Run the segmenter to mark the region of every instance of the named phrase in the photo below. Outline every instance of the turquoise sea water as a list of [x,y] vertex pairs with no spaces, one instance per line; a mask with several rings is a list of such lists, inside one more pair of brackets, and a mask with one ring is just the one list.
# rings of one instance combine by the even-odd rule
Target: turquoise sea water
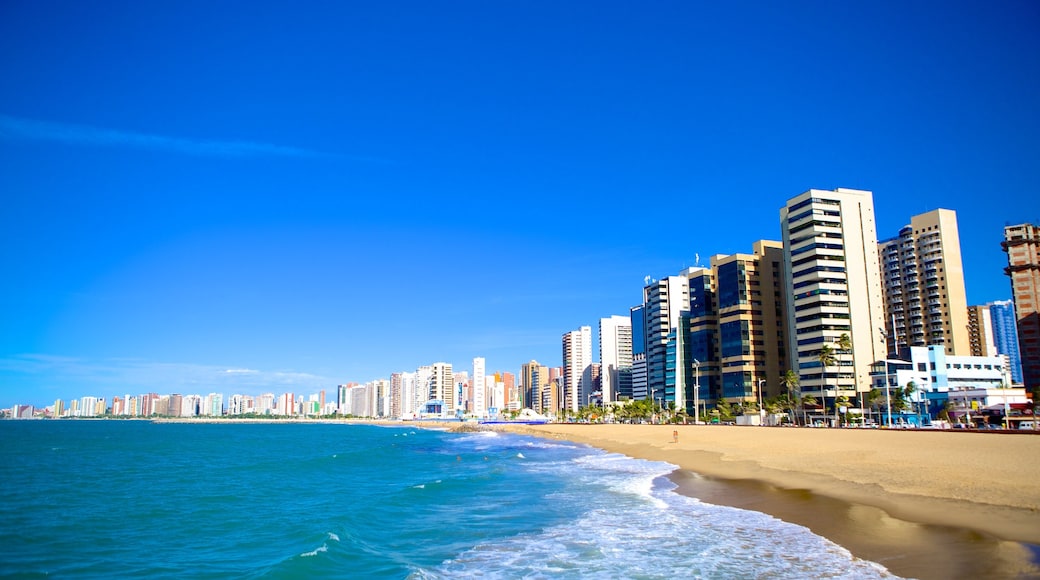
[[711,505],[673,493],[668,464],[631,459],[582,446],[510,434],[486,433],[459,434],[418,428],[328,424],[200,424],[111,421],[0,421],[0,575],[21,577],[364,578],[679,578],[891,578],[881,566],[853,558],[846,550],[802,528],[759,513]]

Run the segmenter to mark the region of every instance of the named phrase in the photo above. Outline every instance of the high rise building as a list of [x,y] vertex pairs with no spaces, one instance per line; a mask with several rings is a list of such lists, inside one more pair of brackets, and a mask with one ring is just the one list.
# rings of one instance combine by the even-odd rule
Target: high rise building
[[648,399],[645,330],[645,313],[643,304],[630,308],[630,316],[632,332],[632,370],[630,375],[631,391],[629,395],[632,400],[643,400]]
[[[884,306],[872,192],[840,188],[833,191],[810,190],[790,199],[780,212],[783,239],[787,330],[788,364],[799,376],[801,391],[827,404],[840,396],[852,397],[870,390],[870,368],[873,363],[886,358]],[[825,345],[834,352],[835,365],[823,365],[819,359]],[[848,335],[852,347],[846,352],[839,352],[838,342],[842,335]]]
[[602,375],[601,379],[602,399],[605,404],[617,400],[619,373],[622,369],[631,369],[632,363],[632,331],[631,318],[627,316],[613,315],[608,318],[602,318],[599,322],[599,352]]
[[451,363],[438,362],[431,365],[431,372],[429,380],[429,400],[438,400],[443,401],[443,414],[447,416],[451,416],[455,414],[457,403],[456,388]]
[[669,364],[669,335],[674,335],[680,327],[680,318],[689,308],[689,297],[688,278],[684,276],[670,276],[661,280],[651,280],[644,288],[643,314],[646,355],[647,396],[653,400],[665,402],[666,381]]
[[1040,391],[1040,227],[1030,223],[1004,227],[1005,238],[1001,246],[1008,256],[1008,266],[1004,272],[1011,278],[1012,293],[1017,320],[1019,351],[1021,362],[1023,383],[1026,388],[1035,392]]
[[970,347],[970,356],[996,356],[997,350],[993,325],[989,305],[976,305],[968,307],[968,332]]
[[911,223],[901,229],[898,236],[879,243],[879,253],[883,268],[888,348],[889,352],[896,353],[896,340],[900,347],[942,345],[949,355],[968,355],[971,351],[967,305],[956,212],[945,209],[938,209],[911,217]]
[[[775,241],[761,240],[753,244],[753,253],[711,257],[711,264],[715,286],[715,308],[717,319],[718,359],[721,370],[717,396],[729,402],[756,402],[781,393],[780,378],[787,369],[784,293],[785,289],[783,273],[784,256],[783,243]],[[691,280],[691,302],[694,293]]]
[[473,373],[471,382],[472,398],[472,411],[475,416],[483,418],[487,415],[487,390],[485,386],[485,358],[476,356],[473,360]]
[[535,360],[531,360],[521,366],[521,386],[524,398],[524,405],[539,413],[543,412],[542,403],[542,396],[548,388],[550,384],[549,369]]
[[564,407],[575,413],[580,407],[588,406],[591,393],[591,369],[592,359],[591,326],[582,326],[577,330],[565,333],[562,338],[564,402]]
[[1004,301],[995,301],[989,304],[989,312],[992,323],[994,339],[996,346],[996,352],[1001,355],[1006,355],[1009,360],[1009,370],[1014,384],[1023,384],[1023,378],[1014,303],[1008,299]]

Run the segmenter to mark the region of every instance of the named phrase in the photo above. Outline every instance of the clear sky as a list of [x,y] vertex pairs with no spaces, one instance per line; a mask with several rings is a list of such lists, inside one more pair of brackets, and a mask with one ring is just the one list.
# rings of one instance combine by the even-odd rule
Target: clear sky
[[485,356],[488,370],[518,371],[524,361],[560,365],[561,334],[640,303],[643,278],[669,276],[716,253],[748,252],[756,239],[779,239],[779,207],[809,188],[847,187],[873,190],[880,238],[891,237],[916,214],[941,207],[957,210],[970,304],[1011,297],[999,243],[1005,223],[1040,222],[1040,3],[1023,2],[485,2],[44,1],[6,0],[0,11],[0,406],[129,393],[312,392],[348,381],[363,382],[443,360],[470,371],[473,356]]

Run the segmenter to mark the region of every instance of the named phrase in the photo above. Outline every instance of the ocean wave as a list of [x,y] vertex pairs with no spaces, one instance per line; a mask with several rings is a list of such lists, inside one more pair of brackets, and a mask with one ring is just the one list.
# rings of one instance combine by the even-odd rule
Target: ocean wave
[[300,554],[301,557],[312,557],[316,556],[320,553],[328,552],[328,544],[322,544],[322,546],[312,551]]

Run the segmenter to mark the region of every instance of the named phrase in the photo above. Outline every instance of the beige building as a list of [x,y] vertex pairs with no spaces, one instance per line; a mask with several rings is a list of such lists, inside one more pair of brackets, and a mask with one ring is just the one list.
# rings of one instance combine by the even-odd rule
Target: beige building
[[956,215],[952,210],[938,209],[911,217],[911,223],[901,229],[898,236],[880,243],[879,248],[882,263],[885,294],[886,320],[889,352],[897,352],[896,339],[901,350],[909,346],[942,345],[949,355],[969,356],[972,352],[965,287]]
[[[731,402],[757,402],[761,399],[781,394],[780,378],[787,369],[783,268],[784,260],[783,244],[778,241],[760,240],[754,244],[752,254],[715,255],[711,259],[712,280],[714,284],[716,321],[711,322],[717,333],[718,353],[708,361],[718,361],[710,373],[708,380],[715,378],[718,385],[717,398]],[[702,352],[697,335],[704,327],[701,316],[691,317],[691,352]],[[692,277],[689,284],[691,300],[701,289]]]
[[1024,387],[1035,392],[1040,391],[1040,227],[1030,224],[1005,227],[1005,240],[1001,246],[1008,255],[1008,266],[1004,271],[1011,279],[1012,291],[1017,319],[1017,329]]
[[[790,199],[780,212],[784,246],[784,268],[786,289],[788,365],[799,374],[801,392],[824,400],[829,407],[837,396],[854,397],[871,389],[870,370],[872,363],[886,358],[884,335],[884,306],[872,192],[840,188],[833,191],[810,190]],[[851,349],[846,353],[835,352],[836,365],[824,367],[820,362],[819,355],[825,345],[838,352],[837,342],[843,334],[849,334]]]
[[528,362],[521,365],[521,388],[524,394],[525,405],[540,413],[544,411],[542,403],[542,393],[547,389],[550,384],[549,369],[535,360]]
[[989,305],[968,306],[968,332],[970,348],[970,356],[998,356]]

